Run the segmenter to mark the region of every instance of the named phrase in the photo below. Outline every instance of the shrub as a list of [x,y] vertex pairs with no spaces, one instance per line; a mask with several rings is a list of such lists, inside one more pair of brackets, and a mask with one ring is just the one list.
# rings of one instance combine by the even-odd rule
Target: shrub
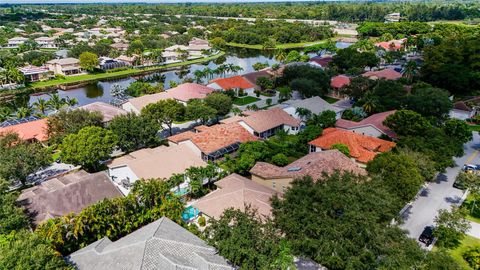
[[350,157],[350,152],[348,146],[344,144],[339,143],[337,144],[333,144],[331,148],[332,149],[336,149],[340,151],[342,153],[348,157]]
[[201,216],[198,218],[198,224],[202,227],[206,226],[206,221],[205,217]]
[[272,161],[275,165],[280,166],[285,166],[289,164],[289,160],[288,160],[287,156],[282,153],[278,153],[272,157]]
[[473,269],[480,269],[480,246],[476,246],[469,249],[465,252],[462,255],[462,256],[468,263]]

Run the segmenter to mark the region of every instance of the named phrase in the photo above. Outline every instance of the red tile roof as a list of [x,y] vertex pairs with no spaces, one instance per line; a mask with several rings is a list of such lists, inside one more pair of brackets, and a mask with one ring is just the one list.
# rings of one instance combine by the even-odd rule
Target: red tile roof
[[232,174],[214,183],[219,188],[196,201],[193,205],[208,216],[216,219],[220,218],[224,211],[229,208],[239,209],[243,211],[245,210],[245,205],[249,205],[256,209],[260,215],[270,217],[271,215],[271,208],[270,201],[271,197],[278,193],[271,189],[239,175],[237,174]]
[[201,99],[205,98],[207,94],[211,93],[215,90],[214,89],[206,86],[194,83],[185,83],[173,88],[166,91],[169,95],[172,98],[181,101],[186,102],[190,100],[191,99]]
[[375,43],[375,46],[380,47],[388,51],[396,51],[401,49],[403,44],[397,41],[384,41],[386,42],[381,42]]
[[356,122],[343,119],[339,119],[336,123],[336,127],[346,129],[351,129],[368,126],[372,126],[388,136],[395,139],[396,135],[394,132],[383,124],[383,122],[388,116],[394,114],[395,110],[390,111],[374,114],[366,118],[359,122]]
[[339,75],[332,78],[331,81],[330,85],[332,88],[339,89],[349,84],[350,82],[350,78],[344,75]]
[[243,89],[247,89],[254,88],[254,85],[244,78],[240,76],[232,76],[234,77],[222,78],[218,78],[210,81],[210,83],[215,83],[225,90],[232,89],[238,89],[236,88]]
[[0,134],[11,133],[17,133],[22,140],[32,140],[34,139],[41,142],[48,140],[47,131],[46,133],[47,127],[47,118],[38,120],[24,123],[6,127],[0,128]]
[[385,69],[377,71],[370,71],[366,72],[361,76],[367,77],[371,79],[379,79],[396,80],[402,77],[402,75],[401,73],[394,70],[395,69],[388,68],[386,69]]
[[303,157],[284,167],[280,167],[264,162],[257,162],[254,167],[250,171],[251,174],[256,175],[264,179],[268,179],[289,178],[293,179],[300,178],[307,175],[311,176],[315,180],[321,178],[323,173],[331,173],[336,170],[355,173],[356,174],[365,175],[366,171],[358,166],[355,162],[337,150],[328,150],[319,152],[311,153]]
[[323,131],[322,135],[308,144],[324,149],[331,149],[332,145],[337,144],[344,144],[349,148],[350,156],[354,158],[359,162],[366,163],[374,158],[378,153],[390,151],[396,145],[395,143],[380,139],[363,135],[349,131],[335,128],[328,128]]
[[209,154],[238,142],[242,143],[244,142],[257,140],[257,138],[251,134],[245,129],[237,123],[231,123],[229,124],[221,124],[212,126],[206,129],[204,127],[201,132],[195,133],[189,131],[168,137],[168,140],[174,143],[189,140],[193,142],[204,154]]

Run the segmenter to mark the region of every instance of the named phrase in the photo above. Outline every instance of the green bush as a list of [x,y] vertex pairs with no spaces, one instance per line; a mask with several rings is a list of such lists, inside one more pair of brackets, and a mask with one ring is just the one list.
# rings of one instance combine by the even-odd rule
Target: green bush
[[468,263],[473,269],[480,269],[480,246],[476,246],[469,249],[462,254],[462,256]]
[[336,149],[340,151],[342,153],[348,157],[350,157],[350,152],[348,146],[344,144],[339,143],[337,144],[333,144],[331,148],[332,149]]
[[282,153],[278,153],[272,157],[272,161],[275,165],[280,166],[285,166],[289,164],[289,160],[288,160],[287,156]]
[[206,226],[206,221],[205,217],[201,216],[198,218],[198,224],[202,227]]

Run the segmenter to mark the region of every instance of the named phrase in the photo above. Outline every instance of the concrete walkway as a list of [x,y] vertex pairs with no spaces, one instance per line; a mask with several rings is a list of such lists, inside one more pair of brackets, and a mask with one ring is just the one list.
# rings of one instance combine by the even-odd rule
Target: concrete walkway
[[466,234],[476,238],[479,238],[480,240],[480,224],[476,222],[470,221],[471,228],[467,232]]

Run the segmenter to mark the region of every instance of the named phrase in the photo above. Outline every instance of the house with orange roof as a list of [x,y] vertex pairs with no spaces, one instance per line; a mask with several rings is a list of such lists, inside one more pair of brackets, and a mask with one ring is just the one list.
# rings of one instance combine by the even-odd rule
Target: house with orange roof
[[332,77],[330,85],[334,90],[339,90],[346,86],[350,84],[350,79],[348,76],[344,75],[339,75]]
[[388,68],[384,69],[375,71],[369,71],[362,74],[363,77],[366,77],[373,80],[381,79],[392,80],[397,80],[401,78],[402,76],[402,74],[392,68]]
[[17,133],[19,136],[19,138],[25,141],[39,142],[43,142],[48,140],[47,129],[47,118],[37,120],[8,126],[0,127],[0,136],[4,134],[13,133]]
[[232,122],[233,123],[215,125],[210,127],[202,126],[202,128],[195,130],[197,132],[188,131],[171,136],[167,138],[170,145],[185,145],[192,149],[195,154],[206,161],[213,161],[223,157],[224,155],[236,151],[241,143],[258,140],[259,139],[250,133],[238,123]]
[[379,137],[385,135],[391,138],[396,138],[396,133],[384,125],[383,123],[388,116],[394,114],[395,110],[374,114],[358,122],[342,119],[337,120],[335,127],[347,130],[360,134],[373,137]]
[[277,107],[268,110],[252,111],[243,112],[246,116],[235,116],[220,121],[223,123],[238,123],[251,134],[262,139],[268,138],[276,134],[279,130],[283,130],[290,134],[297,134],[301,128],[302,121],[293,117],[281,108]]
[[248,80],[241,76],[232,76],[234,77],[223,78],[219,78],[211,80],[207,86],[216,89],[214,90],[223,91],[233,90],[237,93],[237,95],[239,90],[243,90],[246,94],[251,95],[253,95],[255,90],[255,85],[248,81]]
[[375,46],[383,49],[387,51],[398,51],[402,49],[403,48],[403,44],[405,40],[406,39],[403,39],[399,40],[393,40],[375,43]]
[[332,173],[335,171],[348,172],[360,175],[366,175],[366,171],[358,166],[354,161],[337,150],[325,150],[327,151],[315,152],[310,153],[286,166],[281,167],[264,162],[257,162],[250,172],[252,175],[252,181],[282,193],[289,187],[294,179],[301,178],[305,176],[309,176],[316,180],[320,179],[324,173]]
[[324,130],[322,135],[309,143],[310,153],[317,152],[331,149],[334,144],[342,144],[348,147],[351,157],[355,159],[359,165],[363,166],[374,158],[377,154],[389,151],[397,145],[393,142],[388,141],[373,137],[367,136],[350,131],[336,128],[328,128]]

